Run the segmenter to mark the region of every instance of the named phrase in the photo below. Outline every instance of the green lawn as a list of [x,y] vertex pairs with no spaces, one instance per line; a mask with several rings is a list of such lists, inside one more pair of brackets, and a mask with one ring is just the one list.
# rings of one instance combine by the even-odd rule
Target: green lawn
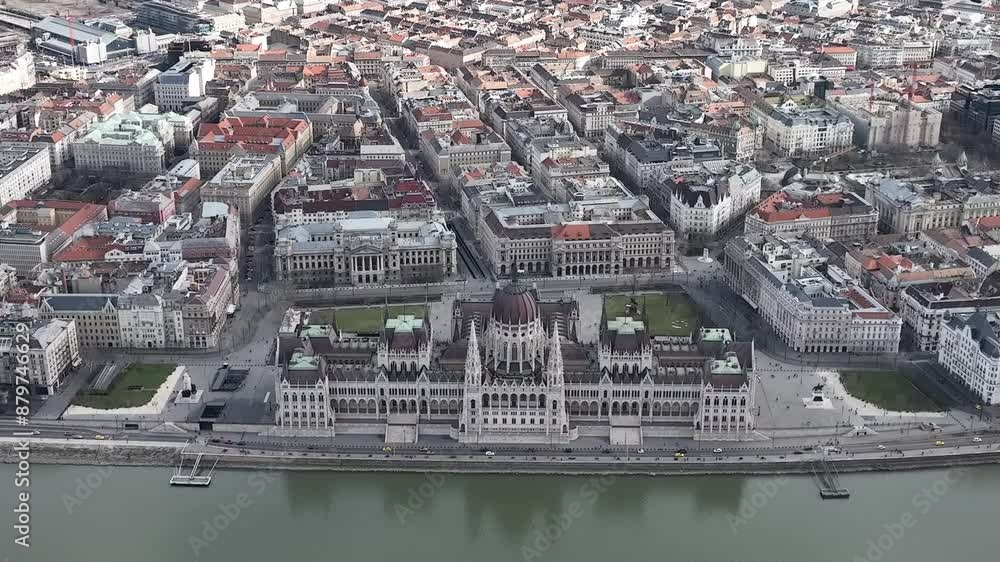
[[[384,326],[383,309],[382,305],[354,308],[318,309],[311,312],[309,324],[314,325],[330,324],[335,315],[338,329],[344,332],[359,333],[376,333]],[[409,314],[418,317],[422,317],[424,313],[424,305],[390,305],[388,309],[389,316],[393,317],[403,314]]]
[[[73,405],[102,409],[124,408],[142,406],[149,403],[159,388],[177,366],[170,364],[133,364],[126,368],[106,394],[78,394],[73,401]],[[130,387],[141,387],[141,390],[130,390]]]
[[629,294],[609,295],[605,297],[604,307],[608,318],[613,318],[619,316],[626,316],[626,307],[634,299],[638,305],[634,317],[639,318],[645,301],[647,328],[651,336],[687,336],[699,330],[699,316],[696,305],[685,293],[672,293],[666,294],[658,293],[633,295]]
[[893,371],[879,370],[860,370],[858,371],[845,371],[840,374],[840,378],[847,392],[855,397],[890,411],[910,412],[923,411],[936,411],[940,409],[935,403],[913,386],[907,378],[901,374]]

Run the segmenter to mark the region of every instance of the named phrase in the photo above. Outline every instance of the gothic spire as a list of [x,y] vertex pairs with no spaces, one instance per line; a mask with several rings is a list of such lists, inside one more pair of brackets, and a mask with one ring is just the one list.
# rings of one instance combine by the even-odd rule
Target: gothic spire
[[481,384],[481,374],[482,370],[481,359],[479,352],[475,318],[471,323],[467,354],[465,366],[466,380],[469,384],[477,385]]
[[553,324],[552,340],[550,345],[547,372],[549,385],[561,385],[563,381],[563,359],[561,351],[561,347],[558,323]]

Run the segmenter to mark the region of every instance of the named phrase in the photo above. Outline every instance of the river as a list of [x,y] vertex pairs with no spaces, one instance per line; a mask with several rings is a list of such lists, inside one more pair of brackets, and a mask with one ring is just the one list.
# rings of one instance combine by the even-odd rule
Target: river
[[202,560],[221,562],[296,561],[377,562],[408,560],[423,562],[609,561],[736,562],[973,562],[996,560],[1000,552],[1000,466],[978,467],[961,472],[929,471],[844,475],[840,481],[852,491],[850,500],[821,500],[811,479],[804,477],[592,477],[449,475],[311,472],[219,472],[208,489],[170,488],[167,483],[171,469],[32,465],[30,488],[30,549],[14,545],[15,467],[0,464],[0,505],[5,523],[0,526],[0,555],[12,562],[174,562]]

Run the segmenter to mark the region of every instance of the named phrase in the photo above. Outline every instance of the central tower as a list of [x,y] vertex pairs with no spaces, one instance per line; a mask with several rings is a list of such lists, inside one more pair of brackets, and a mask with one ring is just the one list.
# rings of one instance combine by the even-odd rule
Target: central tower
[[534,378],[539,377],[544,366],[544,356],[546,337],[539,311],[539,305],[532,289],[515,280],[496,290],[491,315],[491,319],[485,334],[485,357],[484,368],[495,377]]

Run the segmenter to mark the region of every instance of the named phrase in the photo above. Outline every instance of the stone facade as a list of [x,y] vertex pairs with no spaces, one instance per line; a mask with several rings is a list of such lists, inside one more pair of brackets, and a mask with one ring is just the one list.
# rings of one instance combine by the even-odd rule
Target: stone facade
[[275,423],[283,430],[329,434],[347,425],[385,428],[387,442],[414,442],[421,432],[445,434],[462,443],[564,444],[575,439],[585,425],[590,435],[603,432],[616,444],[641,444],[644,430],[655,436],[657,428],[672,423],[696,438],[739,440],[753,437],[755,384],[753,343],[734,343],[727,330],[702,330],[699,336],[667,346],[648,335],[642,317],[602,318],[597,366],[588,359],[587,347],[577,341],[579,313],[573,301],[539,302],[535,291],[516,281],[497,289],[493,301],[456,301],[453,306],[452,333],[445,344],[437,344],[428,317],[402,314],[389,318],[377,334],[350,333],[337,327],[336,314],[331,325],[301,325],[301,312],[289,311],[294,318],[279,332],[278,355],[285,367],[275,382],[278,401]]

